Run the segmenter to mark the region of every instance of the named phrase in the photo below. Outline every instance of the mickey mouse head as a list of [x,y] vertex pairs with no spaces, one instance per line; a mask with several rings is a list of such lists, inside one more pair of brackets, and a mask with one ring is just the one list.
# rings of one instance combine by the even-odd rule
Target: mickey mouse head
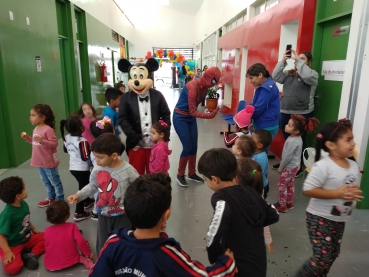
[[133,90],[136,94],[144,94],[152,87],[153,83],[152,79],[150,77],[150,73],[156,71],[159,67],[157,60],[153,58],[149,58],[146,63],[138,63],[133,65],[126,59],[121,59],[118,63],[118,67],[121,72],[129,73],[130,79],[128,83],[129,88]]

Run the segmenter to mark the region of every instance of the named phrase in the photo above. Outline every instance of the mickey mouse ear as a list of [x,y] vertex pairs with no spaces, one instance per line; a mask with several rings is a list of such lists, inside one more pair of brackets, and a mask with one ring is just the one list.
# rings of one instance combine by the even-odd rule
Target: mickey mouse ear
[[127,73],[129,72],[129,68],[133,65],[126,59],[120,59],[118,63],[118,69],[122,72]]
[[154,58],[149,58],[146,63],[147,67],[148,65],[149,71],[150,72],[152,72],[158,70],[159,66],[159,65],[158,61]]

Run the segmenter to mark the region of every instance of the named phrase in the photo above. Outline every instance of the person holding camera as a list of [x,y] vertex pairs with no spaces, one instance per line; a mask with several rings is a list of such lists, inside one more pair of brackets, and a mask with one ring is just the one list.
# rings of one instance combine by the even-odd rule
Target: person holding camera
[[[282,96],[280,102],[281,107],[280,112],[280,121],[279,126],[283,133],[285,140],[289,135],[284,129],[290,119],[292,114],[300,114],[307,119],[313,117],[314,105],[314,98],[319,76],[315,70],[311,69],[312,57],[311,52],[302,52],[299,54],[293,49],[287,47],[287,51],[284,53],[282,61],[278,62],[272,74],[272,78],[277,82],[283,85]],[[294,59],[294,69],[288,70],[284,70],[287,65],[287,59]],[[302,135],[303,145],[304,150],[306,147],[306,134]],[[295,176],[298,177],[303,173],[302,166]],[[279,168],[279,163],[271,167],[275,170]],[[301,166],[302,164],[303,160],[301,155]]]

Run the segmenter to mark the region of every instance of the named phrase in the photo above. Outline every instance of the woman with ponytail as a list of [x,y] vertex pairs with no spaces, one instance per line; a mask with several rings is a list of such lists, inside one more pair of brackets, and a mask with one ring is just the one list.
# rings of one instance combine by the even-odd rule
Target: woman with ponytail
[[[278,132],[280,109],[280,101],[279,90],[272,78],[270,74],[263,64],[257,63],[250,67],[247,71],[246,77],[250,78],[250,83],[256,88],[255,91],[252,104],[251,104],[255,109],[252,118],[253,126],[252,124],[254,130],[263,129],[268,130],[271,134],[273,140]],[[268,155],[269,146],[265,148],[265,151]]]
[[293,201],[294,193],[294,179],[300,167],[300,159],[302,152],[303,145],[302,136],[305,132],[312,132],[320,122],[315,118],[310,118],[306,120],[303,115],[292,115],[285,128],[285,132],[289,134],[289,136],[285,142],[282,154],[282,158],[278,170],[281,175],[278,182],[279,192],[279,201],[275,204],[277,211],[285,213],[289,209],[293,209],[294,207]]

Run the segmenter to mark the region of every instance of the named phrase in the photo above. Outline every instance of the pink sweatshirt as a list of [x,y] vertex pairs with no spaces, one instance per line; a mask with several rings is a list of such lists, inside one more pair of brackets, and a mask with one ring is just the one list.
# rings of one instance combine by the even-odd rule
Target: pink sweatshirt
[[94,119],[89,119],[85,117],[81,119],[82,120],[85,130],[82,134],[82,138],[83,136],[89,143],[91,147],[91,145],[95,138],[92,135],[90,131],[90,125],[93,120],[94,122]]
[[66,223],[60,225],[50,226],[45,229],[44,236],[45,247],[44,262],[45,268],[52,271],[55,270],[60,270],[71,266],[75,264],[79,263],[80,253],[79,255],[78,248],[84,256],[89,256],[92,252],[87,241],[84,239],[75,223],[66,222]]
[[[33,131],[33,137],[26,140],[32,144],[32,149],[31,166],[35,167],[50,168],[56,168],[59,164],[59,160],[57,152],[58,140],[55,134],[55,130],[47,125],[40,128],[38,125]],[[41,143],[34,139],[35,136],[39,136],[43,138],[43,140]]]
[[168,174],[168,171],[170,167],[169,159],[168,157],[172,152],[173,151],[168,149],[168,142],[158,142],[153,146],[151,150],[150,161],[149,169],[151,173],[158,173],[160,172]]

